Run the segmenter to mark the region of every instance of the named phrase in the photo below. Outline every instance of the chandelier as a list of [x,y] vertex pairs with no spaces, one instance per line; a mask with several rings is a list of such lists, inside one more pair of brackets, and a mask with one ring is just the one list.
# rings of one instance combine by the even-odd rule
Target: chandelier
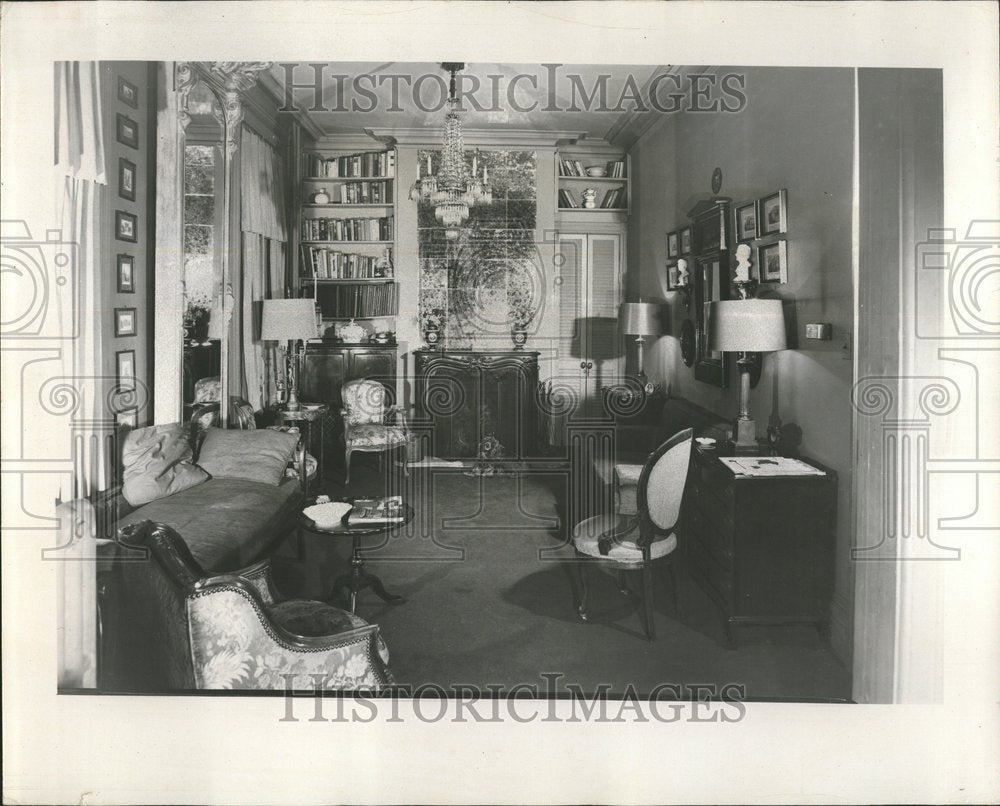
[[481,181],[478,175],[478,159],[473,155],[471,175],[466,164],[463,138],[456,94],[456,73],[465,67],[464,63],[443,63],[442,67],[450,73],[449,97],[447,102],[448,110],[445,121],[441,163],[437,176],[432,173],[431,157],[427,156],[426,173],[418,178],[410,190],[410,199],[414,201],[428,201],[434,206],[436,219],[445,227],[445,237],[449,240],[457,240],[461,225],[470,217],[470,207],[492,203],[492,192],[488,182],[488,170],[484,164]]

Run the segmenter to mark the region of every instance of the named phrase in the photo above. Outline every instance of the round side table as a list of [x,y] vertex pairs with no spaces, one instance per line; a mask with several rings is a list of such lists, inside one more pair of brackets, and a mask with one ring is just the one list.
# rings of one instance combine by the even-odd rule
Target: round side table
[[325,421],[330,407],[326,404],[306,404],[297,409],[288,409],[280,406],[272,409],[277,425],[297,426],[305,431],[304,436],[307,451],[317,459],[316,483],[323,479],[325,468]]

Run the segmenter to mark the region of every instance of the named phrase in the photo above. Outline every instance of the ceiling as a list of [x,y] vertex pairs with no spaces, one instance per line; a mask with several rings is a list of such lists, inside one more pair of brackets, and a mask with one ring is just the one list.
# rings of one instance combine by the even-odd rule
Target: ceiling
[[[581,134],[588,139],[629,145],[657,114],[637,114],[629,96],[647,97],[643,90],[657,74],[673,72],[668,65],[564,65],[471,63],[459,73],[459,94],[464,92],[462,121],[464,130],[566,131]],[[296,107],[304,113],[314,134],[336,134],[389,129],[411,130],[430,127],[440,132],[444,115],[442,90],[447,91],[448,73],[437,63],[369,63],[325,62],[320,69],[322,91],[315,89],[316,63],[280,62],[272,65],[267,83],[276,95],[284,99],[286,80],[292,85]]]

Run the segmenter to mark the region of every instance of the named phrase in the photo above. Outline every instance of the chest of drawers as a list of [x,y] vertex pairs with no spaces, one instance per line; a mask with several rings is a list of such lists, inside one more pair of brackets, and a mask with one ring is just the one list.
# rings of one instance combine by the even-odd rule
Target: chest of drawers
[[717,452],[694,449],[685,494],[682,541],[688,572],[724,613],[727,641],[735,647],[737,626],[747,624],[776,625],[811,623],[825,636],[828,630],[832,584],[836,510],[836,474],[825,468],[826,476],[743,477],[734,475],[720,460]]

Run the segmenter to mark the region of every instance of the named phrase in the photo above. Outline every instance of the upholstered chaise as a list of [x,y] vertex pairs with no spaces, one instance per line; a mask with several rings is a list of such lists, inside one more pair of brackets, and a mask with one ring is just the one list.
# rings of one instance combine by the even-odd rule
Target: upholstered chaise
[[376,627],[349,613],[320,602],[304,600],[281,601],[271,582],[269,562],[264,561],[232,573],[209,575],[203,571],[180,536],[168,526],[147,520],[123,528],[119,540],[132,559],[122,563],[123,581],[129,608],[124,618],[128,638],[144,668],[139,671],[148,688],[174,690],[215,689],[284,689],[377,690],[393,682],[386,666],[389,656]]

